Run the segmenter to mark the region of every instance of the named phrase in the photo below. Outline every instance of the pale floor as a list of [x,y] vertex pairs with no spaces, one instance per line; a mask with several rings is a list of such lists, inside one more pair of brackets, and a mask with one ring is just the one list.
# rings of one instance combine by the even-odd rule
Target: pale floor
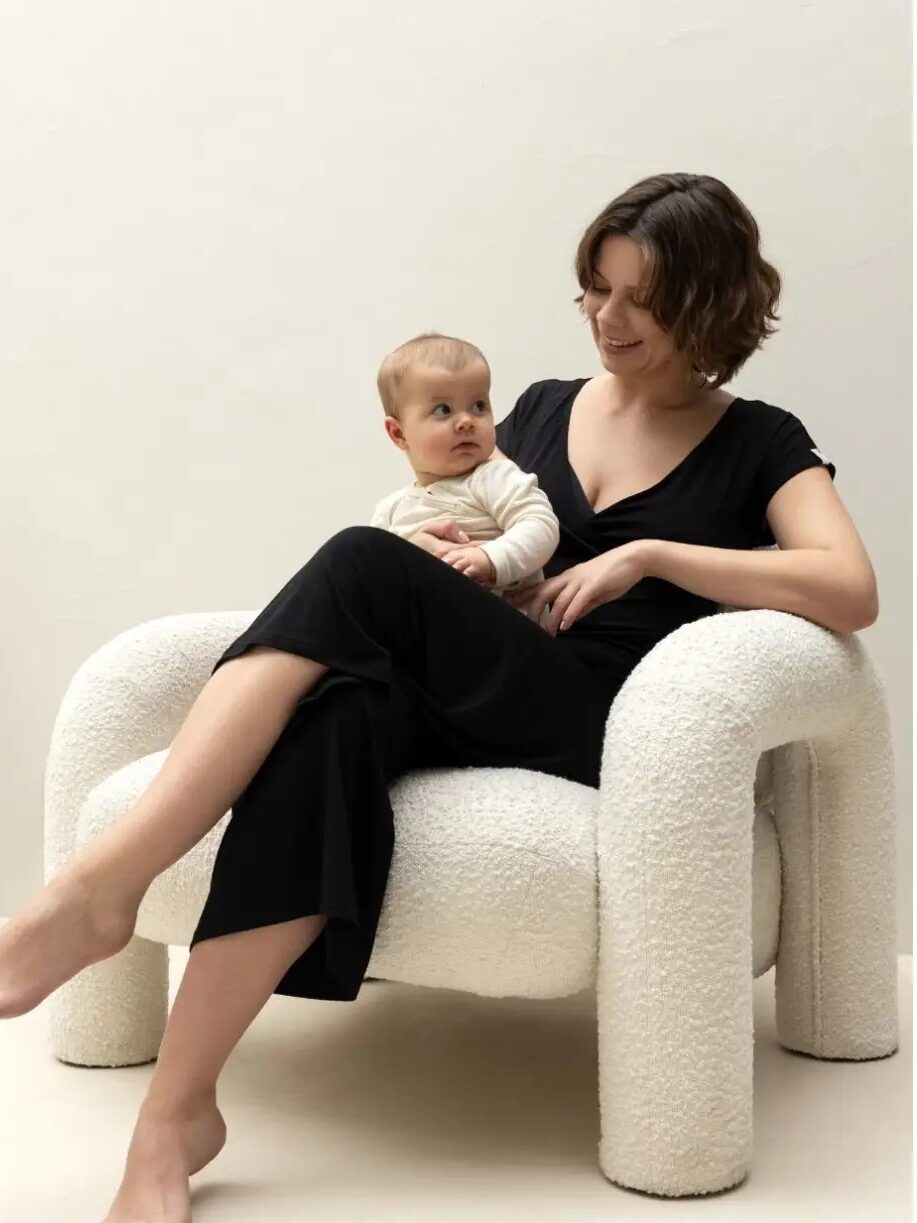
[[[845,1219],[894,1223],[911,1218],[912,957],[899,959],[900,1051],[892,1058],[866,1063],[827,1063],[786,1053],[775,1042],[772,971],[755,982],[754,1161],[747,1181],[735,1190],[704,1198],[666,1200],[624,1190],[606,1181],[597,1165],[598,1121],[594,995],[545,1001],[495,1000],[449,991],[369,981],[352,1004],[272,997],[238,1046],[221,1078],[219,1101],[229,1127],[228,1143],[215,1161],[192,1179],[195,1221],[362,1223],[455,1220],[510,1223],[693,1219],[793,1223]],[[133,1121],[153,1066],[96,1070],[63,1065],[55,1059],[47,1042],[46,1002],[30,1014],[0,1023],[0,1222],[5,1223],[100,1223],[117,1186]],[[172,949],[172,996],[188,955],[185,948]]]

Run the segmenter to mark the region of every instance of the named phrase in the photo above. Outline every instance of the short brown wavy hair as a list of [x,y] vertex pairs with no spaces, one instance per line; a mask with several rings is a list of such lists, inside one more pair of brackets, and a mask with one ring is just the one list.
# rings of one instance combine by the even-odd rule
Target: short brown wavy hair
[[576,251],[575,270],[582,292],[575,300],[582,307],[585,292],[593,286],[595,260],[602,240],[612,234],[628,235],[643,247],[651,277],[641,300],[659,326],[671,334],[677,349],[690,354],[709,387],[717,388],[728,382],[773,332],[781,286],[780,274],[759,253],[759,229],[749,210],[725,184],[712,176],[675,173],[645,177],[609,203],[585,230]]

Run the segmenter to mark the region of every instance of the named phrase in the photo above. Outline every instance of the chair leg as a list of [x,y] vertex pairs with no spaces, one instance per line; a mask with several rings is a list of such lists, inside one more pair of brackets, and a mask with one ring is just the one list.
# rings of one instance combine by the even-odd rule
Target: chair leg
[[[740,721],[724,730],[723,717],[700,716],[687,727],[658,718],[658,704],[633,704],[607,750],[607,769],[613,776],[614,807],[600,804],[597,834],[599,897],[599,949],[597,975],[600,1128],[599,1167],[612,1184],[666,1197],[705,1196],[743,1183],[751,1165],[753,1068],[752,913],[753,812],[750,799],[758,750]],[[733,741],[731,758],[723,762],[723,741]],[[643,767],[633,767],[635,741]],[[716,777],[718,785],[701,784]]]
[[156,1060],[168,1016],[169,967],[168,946],[135,935],[121,952],[87,968],[60,987],[50,998],[50,1042],[54,1055],[64,1063],[90,1067],[117,1067],[142,1064]]
[[781,927],[775,975],[777,1036],[783,1048],[823,1059],[870,1060],[888,1056],[898,1049],[897,952],[895,892],[896,822],[891,751],[881,709],[842,737],[794,742],[777,748],[774,754],[775,816],[782,857]]

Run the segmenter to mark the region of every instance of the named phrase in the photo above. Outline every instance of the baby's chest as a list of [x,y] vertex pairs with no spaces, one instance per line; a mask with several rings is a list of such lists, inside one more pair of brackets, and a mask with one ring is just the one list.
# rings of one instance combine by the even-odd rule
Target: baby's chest
[[448,519],[460,522],[466,531],[494,529],[497,525],[491,513],[475,499],[469,496],[459,497],[436,486],[415,490],[401,501],[396,509],[394,520],[406,522],[426,522],[438,519]]

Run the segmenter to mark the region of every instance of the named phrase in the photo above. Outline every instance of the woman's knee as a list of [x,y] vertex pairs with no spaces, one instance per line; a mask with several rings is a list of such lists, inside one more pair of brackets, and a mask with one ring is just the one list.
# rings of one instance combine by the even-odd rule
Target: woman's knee
[[359,589],[369,589],[374,592],[385,589],[389,599],[394,598],[393,589],[402,581],[413,582],[415,570],[421,551],[417,546],[382,528],[366,526],[353,526],[342,529],[325,542],[312,559],[339,585],[354,581]]
[[361,556],[366,554],[376,555],[383,551],[397,550],[405,545],[405,541],[392,533],[381,528],[363,525],[355,525],[344,528],[329,538],[316,554],[327,558]]

